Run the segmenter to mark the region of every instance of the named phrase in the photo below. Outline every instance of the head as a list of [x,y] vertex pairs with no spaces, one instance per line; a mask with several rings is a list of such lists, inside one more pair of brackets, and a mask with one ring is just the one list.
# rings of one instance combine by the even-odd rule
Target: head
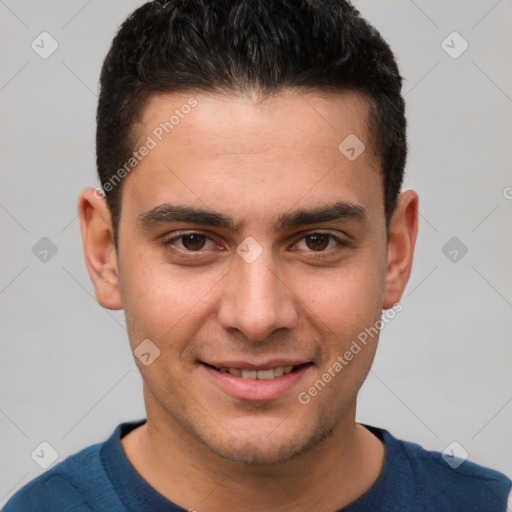
[[[391,308],[399,300],[409,277],[417,228],[417,196],[411,191],[400,195],[407,150],[401,80],[392,52],[375,29],[366,23],[348,2],[331,0],[287,1],[207,0],[161,1],[144,4],[125,21],[115,38],[103,65],[97,119],[97,166],[105,197],[88,190],[82,193],[79,204],[86,262],[100,303],[106,308],[124,309],[131,344],[135,357],[143,377],[148,420],[168,426],[202,447],[227,459],[271,463],[286,461],[311,447],[354,418],[355,399],[374,358],[378,336],[372,336],[339,372],[332,368],[364,330],[377,324],[382,310]],[[265,387],[234,381],[224,370],[245,368],[244,376],[270,377],[287,365],[294,370]],[[306,405],[297,398],[327,374],[332,378]]]

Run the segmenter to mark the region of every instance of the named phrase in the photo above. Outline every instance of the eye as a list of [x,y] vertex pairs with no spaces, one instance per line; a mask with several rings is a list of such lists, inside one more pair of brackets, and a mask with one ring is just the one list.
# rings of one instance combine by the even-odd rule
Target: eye
[[[180,250],[192,252],[205,252],[200,250],[204,248],[208,241],[213,242],[208,236],[200,233],[193,232],[179,235],[165,241],[163,243],[164,246],[176,246]],[[175,244],[176,240],[181,242],[179,244]]]
[[315,252],[327,252],[326,249],[332,249],[343,248],[349,244],[329,233],[313,232],[304,236],[296,245],[300,250],[303,245],[302,249],[309,250]]

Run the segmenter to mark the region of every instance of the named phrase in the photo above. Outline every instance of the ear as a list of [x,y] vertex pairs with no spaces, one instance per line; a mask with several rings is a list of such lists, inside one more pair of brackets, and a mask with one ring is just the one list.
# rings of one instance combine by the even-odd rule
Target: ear
[[408,190],[400,195],[397,207],[391,219],[389,232],[387,266],[386,275],[386,282],[383,305],[383,309],[391,309],[393,305],[399,301],[408,282],[412,268],[413,256],[417,236],[418,224],[418,205],[419,201],[418,196],[413,190]]
[[117,255],[114,247],[111,215],[105,199],[97,189],[87,188],[79,195],[78,207],[84,256],[89,275],[94,286],[98,302],[105,308],[115,310],[122,309],[122,305],[119,290]]

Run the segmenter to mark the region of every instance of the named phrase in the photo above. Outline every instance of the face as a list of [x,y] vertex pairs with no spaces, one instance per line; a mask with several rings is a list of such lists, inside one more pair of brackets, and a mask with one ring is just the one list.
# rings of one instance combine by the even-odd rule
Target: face
[[[124,308],[132,349],[143,357],[135,359],[143,376],[148,422],[157,422],[227,459],[269,463],[286,461],[328,437],[347,418],[353,419],[356,395],[369,370],[376,349],[377,337],[369,340],[351,360],[337,366],[362,331],[376,324],[382,311],[398,300],[406,281],[393,284],[385,226],[382,182],[365,123],[367,104],[356,92],[331,95],[286,91],[263,101],[253,96],[219,96],[204,94],[154,96],[148,103],[137,129],[137,148],[149,147],[123,185],[118,251],[115,259],[115,282],[106,293],[96,291],[107,307]],[[351,150],[340,151],[339,146],[352,133],[367,147],[354,161]]]

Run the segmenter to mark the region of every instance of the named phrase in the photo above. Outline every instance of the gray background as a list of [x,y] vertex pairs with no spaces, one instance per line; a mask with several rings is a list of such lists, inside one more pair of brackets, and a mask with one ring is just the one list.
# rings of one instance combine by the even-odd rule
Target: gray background
[[[359,0],[355,5],[378,28],[394,50],[406,81],[404,89],[408,108],[410,153],[404,190],[412,188],[419,192],[421,220],[413,271],[402,301],[404,310],[383,330],[375,364],[362,390],[357,420],[389,429],[394,435],[440,451],[456,440],[469,454],[470,459],[512,475],[511,277],[512,177],[511,173],[512,65],[512,1]],[[85,186],[96,186],[94,147],[95,115],[99,70],[111,40],[126,15],[143,2],[131,0],[66,0],[40,1],[0,0],[0,40],[3,62],[0,70],[1,160],[0,220],[1,232],[0,301],[2,348],[0,360],[0,504],[42,471],[30,454],[45,440],[58,452],[58,461],[92,443],[103,441],[120,421],[143,418],[142,385],[129,348],[122,312],[111,312],[98,306],[83,261],[76,207],[77,195]],[[60,47],[45,60],[30,47],[43,30],[49,32]],[[456,30],[470,46],[458,59],[448,56],[441,43]],[[51,240],[58,252],[43,253],[45,241],[33,248],[44,236]],[[460,52],[462,41],[452,37],[447,40],[451,52]],[[443,247],[454,236],[454,246]]]

